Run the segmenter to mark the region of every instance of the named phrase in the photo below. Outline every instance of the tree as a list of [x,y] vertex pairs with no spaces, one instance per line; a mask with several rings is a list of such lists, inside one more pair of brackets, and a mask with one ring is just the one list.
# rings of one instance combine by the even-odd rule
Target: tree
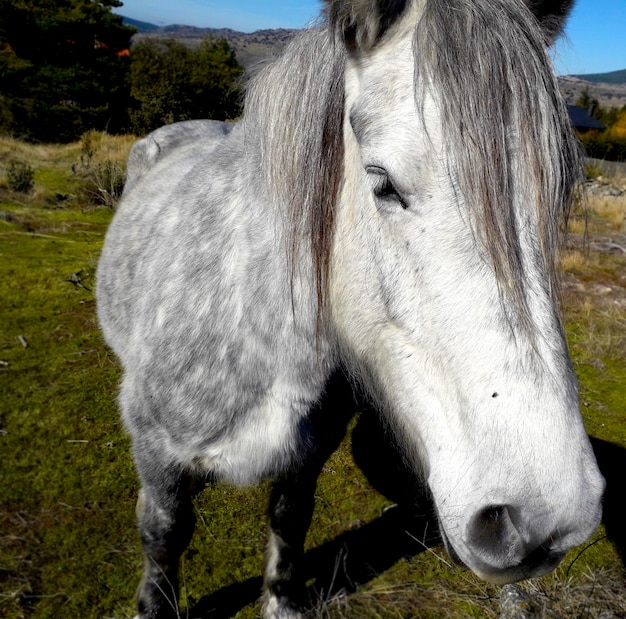
[[0,0],[0,129],[26,139],[48,141],[70,141],[90,128],[120,130],[127,122],[129,51],[131,37],[136,30],[123,25],[121,17],[112,13],[111,8],[123,5],[119,0]]
[[241,112],[241,92],[238,80],[243,73],[233,51],[224,39],[214,40],[210,37],[205,39],[197,49],[191,49],[176,40],[149,38],[137,43],[132,47],[131,62],[131,95],[134,101],[131,116],[134,132],[145,133],[165,124],[183,120],[206,118],[223,120],[236,118]]

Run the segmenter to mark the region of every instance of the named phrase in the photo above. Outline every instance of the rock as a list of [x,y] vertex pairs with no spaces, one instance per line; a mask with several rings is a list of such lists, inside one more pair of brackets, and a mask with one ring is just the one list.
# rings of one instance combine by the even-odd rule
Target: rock
[[16,223],[16,218],[13,213],[5,211],[0,210],[0,221],[4,221],[8,223]]
[[543,605],[538,602],[532,595],[524,591],[515,585],[505,585],[502,589],[500,595],[501,613],[498,619],[540,619],[543,615]]
[[586,185],[588,192],[594,195],[604,197],[621,197],[626,191],[623,187],[618,187],[614,185],[609,181],[600,176],[595,179],[588,181]]

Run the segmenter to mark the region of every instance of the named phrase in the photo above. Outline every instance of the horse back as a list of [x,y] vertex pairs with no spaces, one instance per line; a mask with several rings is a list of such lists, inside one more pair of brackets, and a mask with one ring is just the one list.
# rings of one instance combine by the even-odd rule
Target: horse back
[[194,143],[202,143],[205,147],[209,145],[216,145],[231,132],[236,124],[219,121],[209,120],[190,120],[161,127],[135,143],[131,149],[127,163],[127,177],[124,192],[129,192],[135,185],[155,164],[157,160],[164,157],[182,147]]

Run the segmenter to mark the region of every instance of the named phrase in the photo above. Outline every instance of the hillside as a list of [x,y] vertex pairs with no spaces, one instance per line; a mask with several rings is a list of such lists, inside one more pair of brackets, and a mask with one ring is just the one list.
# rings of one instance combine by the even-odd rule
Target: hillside
[[244,33],[226,28],[200,28],[182,25],[171,25],[160,27],[156,25],[129,19],[124,17],[125,22],[138,28],[138,32],[133,38],[133,42],[148,38],[172,38],[192,47],[199,45],[202,40],[208,36],[226,39],[234,50],[239,62],[244,68],[249,69],[260,62],[277,54],[298,31],[291,29],[281,29],[259,30],[252,33]]
[[596,99],[602,107],[609,108],[620,108],[626,105],[626,83],[608,83],[591,81],[580,77],[572,76],[562,76],[558,78],[561,92],[563,96],[569,104],[574,104],[580,97],[584,91],[588,91],[591,98]]
[[561,92],[569,104],[575,103],[586,89],[592,98],[597,99],[601,106],[608,108],[616,107],[620,108],[626,105],[626,69],[623,70],[596,74],[589,74],[571,75],[559,77]]
[[[138,32],[133,38],[133,42],[152,37],[172,38],[191,46],[197,46],[207,36],[226,39],[234,50],[241,65],[248,70],[279,53],[298,31],[291,29],[279,29],[259,30],[252,33],[244,33],[226,28],[199,28],[191,26],[178,25],[159,26],[123,17],[125,22],[138,28]],[[621,107],[626,105],[626,70],[601,74],[575,75],[558,77],[561,91],[568,104],[574,104],[586,89],[604,107]]]
[[125,25],[132,26],[136,28],[138,32],[148,32],[158,30],[160,27],[154,24],[137,20],[131,18],[123,17],[123,21]]
[[626,84],[626,69],[622,70],[604,73],[575,75],[572,76],[588,82],[610,84]]

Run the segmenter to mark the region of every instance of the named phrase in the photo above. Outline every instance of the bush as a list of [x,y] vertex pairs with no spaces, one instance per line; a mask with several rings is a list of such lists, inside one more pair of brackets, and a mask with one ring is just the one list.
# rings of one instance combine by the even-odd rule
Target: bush
[[7,185],[11,190],[23,193],[28,193],[34,188],[34,170],[28,163],[17,160],[10,160],[6,169]]
[[111,9],[122,4],[116,0],[0,0],[0,128],[4,133],[38,142],[72,142],[90,127],[118,131],[126,128],[129,91],[127,77],[130,66],[129,51],[131,37],[136,29],[124,25],[122,17],[113,13]]
[[616,137],[612,137],[606,134],[601,134],[594,132],[580,136],[580,139],[584,146],[587,156],[598,159],[613,161],[626,161],[626,138]]
[[198,48],[192,49],[175,40],[167,39],[148,39],[140,41],[133,46],[131,58],[131,93],[133,100],[133,108],[130,113],[133,131],[139,135],[145,134],[165,124],[193,119],[233,120],[241,114],[241,86],[239,81],[244,69],[238,64],[234,52],[224,39],[215,40],[210,37],[202,41]]
[[586,179],[591,180],[595,179],[603,175],[603,170],[596,165],[592,164],[587,164],[585,167]]
[[108,160],[90,169],[87,176],[86,186],[92,200],[95,204],[106,206],[110,208],[115,208],[123,192],[125,181],[125,172],[120,166],[112,161]]

